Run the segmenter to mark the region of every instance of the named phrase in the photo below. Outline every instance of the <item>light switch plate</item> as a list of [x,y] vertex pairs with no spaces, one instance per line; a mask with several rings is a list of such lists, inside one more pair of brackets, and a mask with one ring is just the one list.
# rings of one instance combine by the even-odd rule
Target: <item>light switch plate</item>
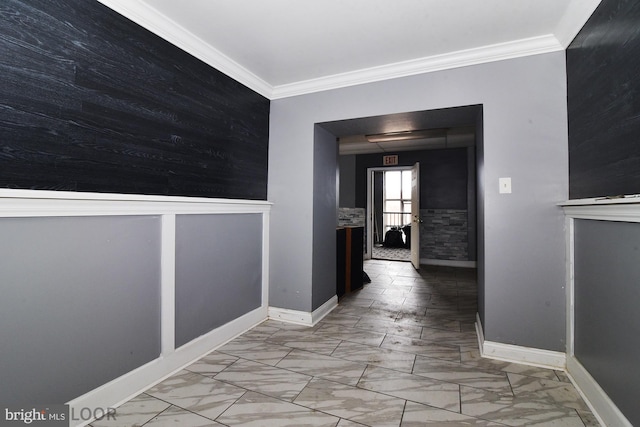
[[506,194],[508,194],[512,192],[511,179],[510,177],[501,177],[503,178],[499,178],[499,193]]

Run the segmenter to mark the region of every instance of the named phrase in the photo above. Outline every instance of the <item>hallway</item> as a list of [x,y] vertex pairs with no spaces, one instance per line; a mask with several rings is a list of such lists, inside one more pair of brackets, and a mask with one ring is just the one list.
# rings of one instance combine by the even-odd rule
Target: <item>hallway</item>
[[329,427],[386,426],[598,426],[597,422],[563,372],[480,358],[475,330],[476,296],[475,270],[425,266],[419,273],[408,263],[372,260],[365,262],[365,270],[373,281],[360,291],[344,297],[334,311],[313,328],[268,320],[118,408],[115,420],[95,421],[92,426],[273,426],[325,426]]

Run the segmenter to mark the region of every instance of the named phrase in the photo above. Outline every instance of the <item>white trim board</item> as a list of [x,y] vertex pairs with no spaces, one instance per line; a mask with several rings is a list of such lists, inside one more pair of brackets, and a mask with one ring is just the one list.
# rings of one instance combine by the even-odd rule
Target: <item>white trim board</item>
[[594,415],[603,426],[632,427],[632,425],[596,381],[575,357],[567,357],[567,373],[572,382],[590,408]]
[[464,50],[410,60],[313,79],[275,86],[271,95],[272,100],[335,89],[432,72],[445,70],[534,55],[559,51],[564,49],[556,37],[550,34],[542,36],[529,38]]
[[308,326],[314,326],[333,310],[338,306],[338,300],[337,296],[333,296],[321,306],[312,312],[308,312],[274,307],[269,307],[268,314],[269,319]]
[[566,370],[566,354],[561,352],[552,351],[515,345],[493,342],[485,340],[482,325],[478,313],[476,316],[476,329],[478,336],[479,348],[482,357],[499,360],[512,363],[516,363],[550,369]]
[[194,214],[255,213],[265,214],[270,210],[272,203],[264,201],[260,201],[228,199],[212,199],[196,197],[153,196],[143,195],[132,195],[109,193],[90,193],[59,191],[29,190],[0,189],[0,217],[35,217],[80,216],[132,215]]
[[566,366],[566,357],[565,353],[534,348],[488,341],[485,340],[482,347],[481,352],[482,356],[493,359],[551,369],[565,370]]
[[610,221],[633,222],[640,222],[640,204],[636,203],[618,204],[586,205],[565,205],[562,207],[567,218]]

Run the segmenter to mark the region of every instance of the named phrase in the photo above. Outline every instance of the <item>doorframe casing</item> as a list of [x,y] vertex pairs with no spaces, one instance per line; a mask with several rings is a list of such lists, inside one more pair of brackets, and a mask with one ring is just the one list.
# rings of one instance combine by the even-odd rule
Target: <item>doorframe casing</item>
[[372,259],[373,239],[373,231],[374,199],[373,195],[374,185],[374,172],[381,171],[393,171],[412,170],[413,165],[409,166],[399,166],[373,167],[367,168],[367,201],[365,211],[366,248],[365,259]]

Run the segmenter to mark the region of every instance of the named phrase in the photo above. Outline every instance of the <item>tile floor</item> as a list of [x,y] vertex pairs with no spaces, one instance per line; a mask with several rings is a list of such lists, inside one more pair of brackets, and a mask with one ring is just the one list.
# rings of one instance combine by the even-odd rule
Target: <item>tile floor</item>
[[361,427],[366,426],[598,426],[597,422],[563,372],[479,358],[475,331],[476,293],[475,270],[434,267],[415,271],[409,263],[373,260],[365,262],[365,270],[373,281],[360,291],[345,297],[334,311],[313,328],[272,321],[266,321],[118,408],[116,422],[94,422],[91,426],[257,426],[263,427],[293,426]]

